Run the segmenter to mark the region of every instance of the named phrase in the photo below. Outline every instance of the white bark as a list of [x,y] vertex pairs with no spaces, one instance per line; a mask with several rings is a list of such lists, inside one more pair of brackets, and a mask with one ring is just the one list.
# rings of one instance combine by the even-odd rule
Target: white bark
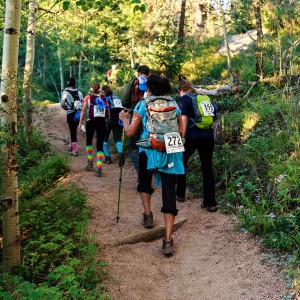
[[24,100],[26,109],[25,114],[25,126],[26,136],[31,129],[32,123],[32,113],[31,90],[31,80],[33,72],[35,53],[35,32],[36,22],[37,4],[37,0],[29,0],[29,11],[28,20],[27,35],[26,52],[26,56],[24,72],[24,80],[23,84],[24,92]]
[[228,69],[230,77],[231,84],[234,83],[234,77],[232,71],[232,65],[231,61],[230,50],[228,44],[227,32],[226,25],[226,21],[224,11],[221,2],[221,0],[218,0],[218,4],[220,12],[221,12],[222,20],[223,34],[224,38],[224,42],[227,52],[227,57]]
[[17,118],[16,107],[17,73],[19,45],[21,10],[21,0],[6,0],[5,17],[4,33],[3,44],[2,69],[1,88],[1,126],[2,130],[7,130],[9,137],[2,149],[2,163],[4,166],[4,173],[1,179],[1,196],[3,232],[3,263],[4,271],[11,273],[16,263],[20,261],[19,226],[18,189],[18,179],[16,155],[17,146],[16,142],[17,136]]
[[56,17],[56,24],[57,40],[57,51],[58,59],[60,74],[61,89],[61,93],[63,92],[65,85],[64,81],[64,77],[62,61],[60,43],[58,28],[58,22]]

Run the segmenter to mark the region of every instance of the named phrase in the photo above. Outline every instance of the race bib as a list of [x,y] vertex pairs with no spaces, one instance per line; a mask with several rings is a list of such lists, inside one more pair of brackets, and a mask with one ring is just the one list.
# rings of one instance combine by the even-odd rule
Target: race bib
[[166,151],[169,155],[171,153],[184,152],[184,148],[182,140],[179,133],[177,132],[172,132],[164,134],[164,138],[166,147]]
[[212,104],[210,104],[212,103],[208,101],[204,101],[200,103],[203,111],[203,115],[206,116],[214,116],[214,108]]
[[117,108],[123,108],[122,104],[120,99],[113,99],[114,107]]
[[78,100],[75,100],[74,103],[74,108],[77,110],[81,110],[82,108],[82,102]]
[[100,108],[96,105],[94,105],[94,117],[105,117],[105,108]]

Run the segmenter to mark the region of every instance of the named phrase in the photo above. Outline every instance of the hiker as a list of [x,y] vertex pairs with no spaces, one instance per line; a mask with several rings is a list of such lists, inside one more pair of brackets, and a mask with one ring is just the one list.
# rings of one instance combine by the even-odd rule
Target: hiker
[[108,84],[112,84],[116,85],[117,83],[117,74],[118,72],[117,65],[113,64],[111,70],[108,71],[107,76],[107,82]]
[[[166,256],[171,256],[173,253],[173,240],[172,235],[175,218],[178,212],[176,205],[176,197],[175,188],[177,176],[184,173],[184,168],[182,158],[182,152],[168,154],[165,150],[165,142],[154,138],[154,132],[161,129],[153,125],[156,123],[151,123],[151,119],[149,113],[149,108],[154,109],[151,113],[155,112],[156,105],[163,107],[163,114],[160,119],[161,128],[163,127],[169,132],[177,131],[180,140],[179,130],[181,122],[180,111],[173,99],[167,95],[171,93],[171,87],[168,80],[152,74],[148,79],[147,86],[148,96],[142,100],[135,106],[131,123],[129,121],[130,114],[123,110],[120,115],[126,135],[130,137],[134,136],[142,124],[142,141],[146,141],[145,145],[141,144],[139,148],[139,173],[138,171],[139,181],[137,189],[140,194],[144,210],[142,223],[145,228],[153,228],[153,214],[151,210],[151,196],[154,191],[151,184],[153,175],[155,170],[156,184],[162,183],[162,199],[163,205],[160,211],[164,213],[165,229],[165,236],[163,239],[162,253]],[[169,119],[165,116],[172,111],[169,109],[173,109]],[[165,103],[164,106],[159,103]],[[149,141],[151,146],[149,147]]]
[[80,110],[82,107],[83,94],[76,88],[76,82],[74,78],[69,78],[67,85],[62,94],[62,97],[60,102],[61,106],[67,113],[67,122],[69,126],[70,134],[70,139],[69,150],[71,155],[76,156],[78,155],[77,132],[79,121],[77,110],[80,115]]
[[[205,129],[200,129],[195,120],[195,109],[193,106],[192,97],[197,97],[193,84],[187,80],[183,80],[179,83],[178,88],[179,94],[178,105],[181,110],[183,125],[183,131],[185,135],[185,151],[183,155],[183,161],[185,169],[186,170],[187,163],[192,154],[197,150],[200,158],[203,177],[203,203],[201,204],[201,208],[211,212],[217,211],[217,203],[215,197],[215,180],[212,162],[214,146],[214,137],[213,130],[210,125]],[[178,176],[176,193],[178,202],[184,202],[186,199],[186,174]],[[217,118],[217,108],[212,103],[212,113],[211,122]],[[201,96],[208,98],[207,96]]]
[[109,115],[109,107],[108,103],[102,100],[99,94],[100,92],[100,87],[99,83],[92,83],[90,91],[91,93],[83,99],[83,107],[81,112],[79,125],[81,129],[86,115],[86,142],[87,164],[84,170],[93,170],[93,138],[95,131],[97,140],[96,143],[97,150],[96,163],[96,171],[95,175],[101,178],[102,174],[102,165],[104,160],[103,145],[104,139],[106,132],[106,119]]
[[[141,65],[137,70],[138,74],[138,78],[136,78],[128,84],[124,92],[122,100],[122,104],[124,108],[130,109],[131,113],[130,121],[131,123],[133,110],[139,101],[144,98],[147,94],[147,79],[150,73],[149,67],[145,65]],[[138,147],[136,143],[140,138],[141,133],[141,129],[137,130],[134,136],[130,137],[128,145],[130,157],[133,163],[135,169],[138,174],[139,170],[139,152]]]
[[106,130],[107,128],[106,134],[104,138],[103,151],[104,149],[104,163],[110,164],[112,163],[109,142],[109,137],[112,130],[113,133],[113,138],[119,157],[119,165],[124,164],[123,145],[122,140],[122,136],[123,128],[119,119],[119,114],[123,108],[121,101],[117,96],[113,94],[111,87],[107,85],[103,85],[101,89],[101,98],[109,103],[109,110],[110,112],[109,116],[106,120]]

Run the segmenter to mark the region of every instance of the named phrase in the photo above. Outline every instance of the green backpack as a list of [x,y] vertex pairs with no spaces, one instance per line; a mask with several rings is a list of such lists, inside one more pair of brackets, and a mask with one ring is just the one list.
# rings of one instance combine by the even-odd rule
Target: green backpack
[[205,95],[188,95],[191,99],[195,117],[193,120],[198,128],[201,129],[210,129],[214,121],[215,111],[215,109],[211,102],[209,97]]

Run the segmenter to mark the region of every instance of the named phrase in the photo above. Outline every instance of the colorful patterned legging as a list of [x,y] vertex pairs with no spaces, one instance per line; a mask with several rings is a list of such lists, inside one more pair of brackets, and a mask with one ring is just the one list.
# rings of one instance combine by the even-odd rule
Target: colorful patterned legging
[[106,132],[106,126],[105,119],[101,119],[100,121],[95,122],[92,120],[87,121],[86,126],[86,148],[87,156],[89,160],[92,160],[93,154],[93,138],[96,131],[96,135],[97,159],[97,166],[99,169],[102,165],[102,163],[104,158],[103,149],[103,145],[104,139]]

